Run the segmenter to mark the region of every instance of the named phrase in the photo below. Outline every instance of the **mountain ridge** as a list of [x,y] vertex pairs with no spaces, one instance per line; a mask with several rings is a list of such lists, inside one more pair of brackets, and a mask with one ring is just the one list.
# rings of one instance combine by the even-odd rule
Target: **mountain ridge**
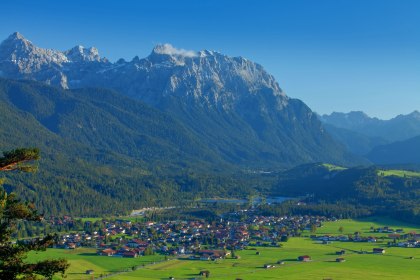
[[380,137],[389,141],[389,142],[405,140],[415,136],[420,135],[420,111],[415,110],[408,114],[400,114],[388,120],[382,120],[375,117],[370,117],[362,111],[352,111],[348,113],[333,112],[329,115],[325,114],[320,116],[320,120],[324,123],[332,125],[336,127],[354,131],[371,137]]
[[[227,162],[248,167],[290,166],[307,162],[323,161],[347,165],[364,164],[365,160],[346,151],[345,147],[333,140],[308,106],[299,100],[288,97],[282,90],[272,75],[266,72],[261,65],[241,57],[229,57],[214,51],[202,51],[196,52],[177,49],[168,44],[156,46],[146,58],[141,59],[136,57],[130,62],[122,60],[112,63],[103,58],[99,60],[99,52],[95,49],[73,48],[72,51],[62,52],[38,48],[19,34],[15,34],[0,45],[0,51],[5,50],[10,51],[0,53],[0,57],[7,58],[0,61],[0,70],[5,78],[35,80],[66,89],[91,88],[106,88],[115,90],[131,98],[139,100],[169,115],[183,124],[217,155]],[[30,46],[20,51],[13,51],[11,41],[19,45]],[[65,54],[77,56],[76,60],[69,59]]]
[[[334,112],[329,115],[323,115],[318,117],[324,125],[327,131],[338,141],[344,144],[349,150],[358,155],[367,156],[368,159],[373,159],[369,153],[377,147],[401,141],[406,141],[409,139],[420,135],[420,113],[416,110],[408,114],[400,114],[388,120],[383,120],[376,118],[372,118],[363,112],[359,111],[354,111],[347,113]],[[385,161],[390,163],[392,158]]]

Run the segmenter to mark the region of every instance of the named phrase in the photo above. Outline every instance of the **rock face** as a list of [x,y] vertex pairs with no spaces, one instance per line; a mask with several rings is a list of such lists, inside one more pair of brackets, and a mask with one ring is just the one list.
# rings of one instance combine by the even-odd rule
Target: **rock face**
[[64,52],[39,48],[16,32],[8,37],[0,46],[0,67],[3,77],[12,78],[34,79],[65,88],[75,88],[87,86],[103,86],[117,89],[129,96],[145,100],[155,105],[162,102],[169,96],[196,102],[202,106],[226,109],[232,109],[237,101],[247,95],[257,94],[263,92],[277,98],[279,109],[287,104],[287,98],[271,75],[264,71],[261,66],[241,57],[230,58],[214,51],[204,51],[198,52],[179,50],[167,44],[156,46],[148,57],[144,59],[135,58],[129,62],[122,60],[112,64],[105,58],[101,58],[97,49],[93,47],[89,48],[78,46]]
[[128,62],[121,59],[113,64],[100,56],[95,48],[86,49],[79,46],[63,52],[38,48],[18,33],[14,33],[0,45],[0,75],[7,78],[33,79],[64,88],[102,87],[114,89],[128,96],[142,101],[168,113],[180,120],[200,137],[204,143],[230,162],[248,165],[266,166],[272,164],[288,166],[305,162],[324,161],[342,164],[360,163],[360,161],[349,154],[326,133],[315,114],[300,100],[292,99],[285,95],[274,78],[264,70],[262,66],[241,57],[229,57],[216,52],[204,50],[199,52],[177,49],[168,44],[156,46],[148,57],[141,59],[137,57]]
[[48,84],[65,88],[69,88],[68,77],[77,78],[86,66],[87,61],[91,64],[88,68],[92,70],[97,67],[103,67],[110,63],[105,59],[101,59],[96,48],[92,48],[86,49],[81,46],[77,46],[67,51],[63,52],[55,50],[39,48],[31,42],[23,37],[20,33],[16,32],[9,36],[0,46],[0,71],[1,76],[8,78],[30,79],[42,81]]

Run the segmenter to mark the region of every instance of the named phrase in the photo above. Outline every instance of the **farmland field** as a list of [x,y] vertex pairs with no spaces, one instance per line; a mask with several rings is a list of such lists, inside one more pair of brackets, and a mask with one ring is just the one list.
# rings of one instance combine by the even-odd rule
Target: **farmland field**
[[[86,270],[94,270],[94,275],[99,276],[122,271],[131,270],[133,266],[138,266],[147,265],[164,259],[164,257],[159,255],[149,256],[134,259],[99,256],[96,253],[96,249],[79,248],[74,250],[58,249],[48,249],[47,251],[35,253],[31,252],[28,257],[28,262],[32,262],[43,259],[50,258],[64,258],[68,260],[70,264],[70,267],[67,272],[67,279],[71,280],[74,279],[91,279],[92,277],[85,274]],[[61,277],[57,277],[53,279],[61,279]]]
[[[100,275],[118,271],[129,271],[106,278],[114,280],[155,279],[167,279],[171,276],[177,279],[190,279],[199,277],[199,272],[203,270],[210,270],[210,278],[217,279],[358,279],[420,279],[420,248],[409,248],[387,247],[388,238],[376,243],[360,242],[340,242],[336,241],[329,244],[321,244],[306,237],[295,237],[284,243],[281,248],[269,247],[251,247],[245,250],[235,252],[241,259],[227,259],[215,261],[206,261],[183,259],[173,259],[149,265],[153,261],[163,260],[163,256],[142,257],[135,259],[130,259],[96,256],[93,249],[87,249],[65,250],[53,249],[37,254],[31,254],[30,259],[50,257],[64,257],[70,260],[71,266],[69,270],[67,279],[92,279],[83,273],[88,269],[94,269],[96,277]],[[334,222],[328,222],[322,227],[317,230],[316,234],[340,234],[339,227],[343,227],[343,234],[352,234],[358,230],[364,236],[372,235],[380,237],[386,234],[372,233],[370,228],[386,226],[401,228],[406,232],[420,231],[420,227],[385,218],[374,217],[369,219],[353,220],[341,220]],[[335,251],[346,250],[346,254],[342,256],[347,261],[337,264]],[[382,255],[372,254],[372,249],[376,247],[386,248],[386,253]],[[300,262],[296,260],[299,255],[309,255],[312,259],[308,262]],[[131,266],[137,266],[142,264],[147,264],[135,271],[131,271]],[[275,268],[265,269],[264,264],[273,264]],[[282,265],[277,264],[278,261],[285,261]],[[365,250],[368,254],[359,254]],[[308,231],[303,235],[310,235]],[[257,250],[260,254],[256,254]]]
[[324,224],[321,228],[317,229],[316,234],[328,234],[335,235],[340,234],[339,229],[341,226],[343,229],[343,234],[353,234],[357,231],[364,235],[373,234],[377,236],[383,236],[379,233],[372,233],[370,228],[372,227],[376,228],[386,226],[388,226],[395,229],[400,228],[404,229],[405,232],[410,232],[415,231],[420,234],[420,227],[412,224],[406,223],[389,218],[381,217],[370,217],[368,218],[363,218],[355,220],[349,219],[345,219],[339,220],[335,222],[328,222]]
[[[132,280],[137,279],[167,279],[170,275],[178,279],[196,278],[201,270],[210,270],[210,277],[216,279],[347,279],[420,279],[420,249],[388,248],[385,255],[361,254],[351,251],[363,249],[370,252],[378,244],[360,243],[334,243],[326,245],[317,244],[307,238],[293,238],[281,248],[258,248],[260,255],[256,255],[256,250],[244,250],[237,253],[242,259],[227,259],[215,262],[209,261],[172,260],[108,279]],[[348,251],[344,257],[347,261],[343,263],[335,263],[336,256],[334,252],[343,248]],[[299,255],[309,254],[313,261],[303,263],[296,260]],[[263,269],[264,264],[273,264],[277,267],[269,269]],[[277,260],[284,260],[284,265],[276,265]]]

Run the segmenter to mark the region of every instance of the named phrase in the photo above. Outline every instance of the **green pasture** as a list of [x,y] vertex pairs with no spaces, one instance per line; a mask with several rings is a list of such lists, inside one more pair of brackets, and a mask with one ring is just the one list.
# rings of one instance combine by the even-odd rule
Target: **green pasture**
[[339,166],[327,163],[323,163],[322,165],[328,169],[330,171],[339,171],[344,170],[347,168]]
[[[33,262],[45,259],[65,258],[69,261],[70,267],[67,272],[67,279],[71,280],[74,279],[92,279],[92,276],[86,275],[86,270],[94,270],[94,276],[104,275],[121,271],[132,270],[132,266],[139,266],[146,265],[163,260],[165,258],[159,255],[140,257],[135,259],[129,258],[121,258],[102,256],[98,256],[96,253],[96,249],[79,248],[74,250],[58,249],[49,249],[43,252],[32,252],[28,255],[27,262]],[[61,279],[57,275],[56,279]]]
[[402,222],[398,221],[394,219],[383,217],[369,217],[355,220],[351,219],[347,219],[339,220],[335,222],[327,222],[321,227],[316,230],[316,234],[318,235],[322,234],[339,235],[341,234],[338,228],[343,227],[343,234],[354,234],[355,232],[359,232],[365,236],[373,235],[378,236],[387,236],[387,234],[373,233],[370,227],[377,228],[387,226],[394,229],[403,229],[404,233],[415,232],[420,233],[420,226]]
[[[292,238],[281,248],[255,248],[260,252],[260,256],[256,254],[256,250],[245,250],[236,252],[242,257],[238,259],[227,259],[218,261],[178,260],[171,260],[147,267],[143,269],[109,278],[114,280],[155,279],[167,279],[171,276],[177,279],[191,279],[197,277],[201,270],[210,270],[210,278],[219,279],[321,279],[420,279],[420,249],[386,248],[386,255],[358,254],[360,250],[371,252],[374,247],[383,246],[383,244],[337,242],[326,245],[316,243],[307,238]],[[347,260],[343,263],[337,263],[335,252],[344,248],[347,252],[343,257]],[[311,255],[312,261],[304,263],[296,260],[298,255]],[[265,269],[263,264],[274,264],[275,268]],[[280,260],[284,260],[283,266],[275,263]]]
[[420,177],[420,172],[411,171],[407,170],[378,170],[378,174],[381,176],[389,176],[406,177]]

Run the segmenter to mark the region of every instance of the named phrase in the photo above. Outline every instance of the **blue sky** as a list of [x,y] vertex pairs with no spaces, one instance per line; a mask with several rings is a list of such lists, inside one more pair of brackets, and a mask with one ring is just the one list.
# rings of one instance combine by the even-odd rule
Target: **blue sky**
[[179,48],[195,50],[210,49],[232,56],[242,56],[262,64],[268,72],[274,75],[282,88],[291,97],[301,99],[318,113],[328,113],[338,111],[362,110],[372,116],[388,118],[420,109],[420,15],[420,0],[334,0],[220,1],[164,1],[93,0],[87,1],[8,0],[2,1],[0,13],[0,41],[16,30],[40,47],[66,50],[77,44],[97,47],[102,55],[114,61],[121,57],[130,60],[136,55],[143,58],[150,53],[154,45],[161,43],[169,43]]

